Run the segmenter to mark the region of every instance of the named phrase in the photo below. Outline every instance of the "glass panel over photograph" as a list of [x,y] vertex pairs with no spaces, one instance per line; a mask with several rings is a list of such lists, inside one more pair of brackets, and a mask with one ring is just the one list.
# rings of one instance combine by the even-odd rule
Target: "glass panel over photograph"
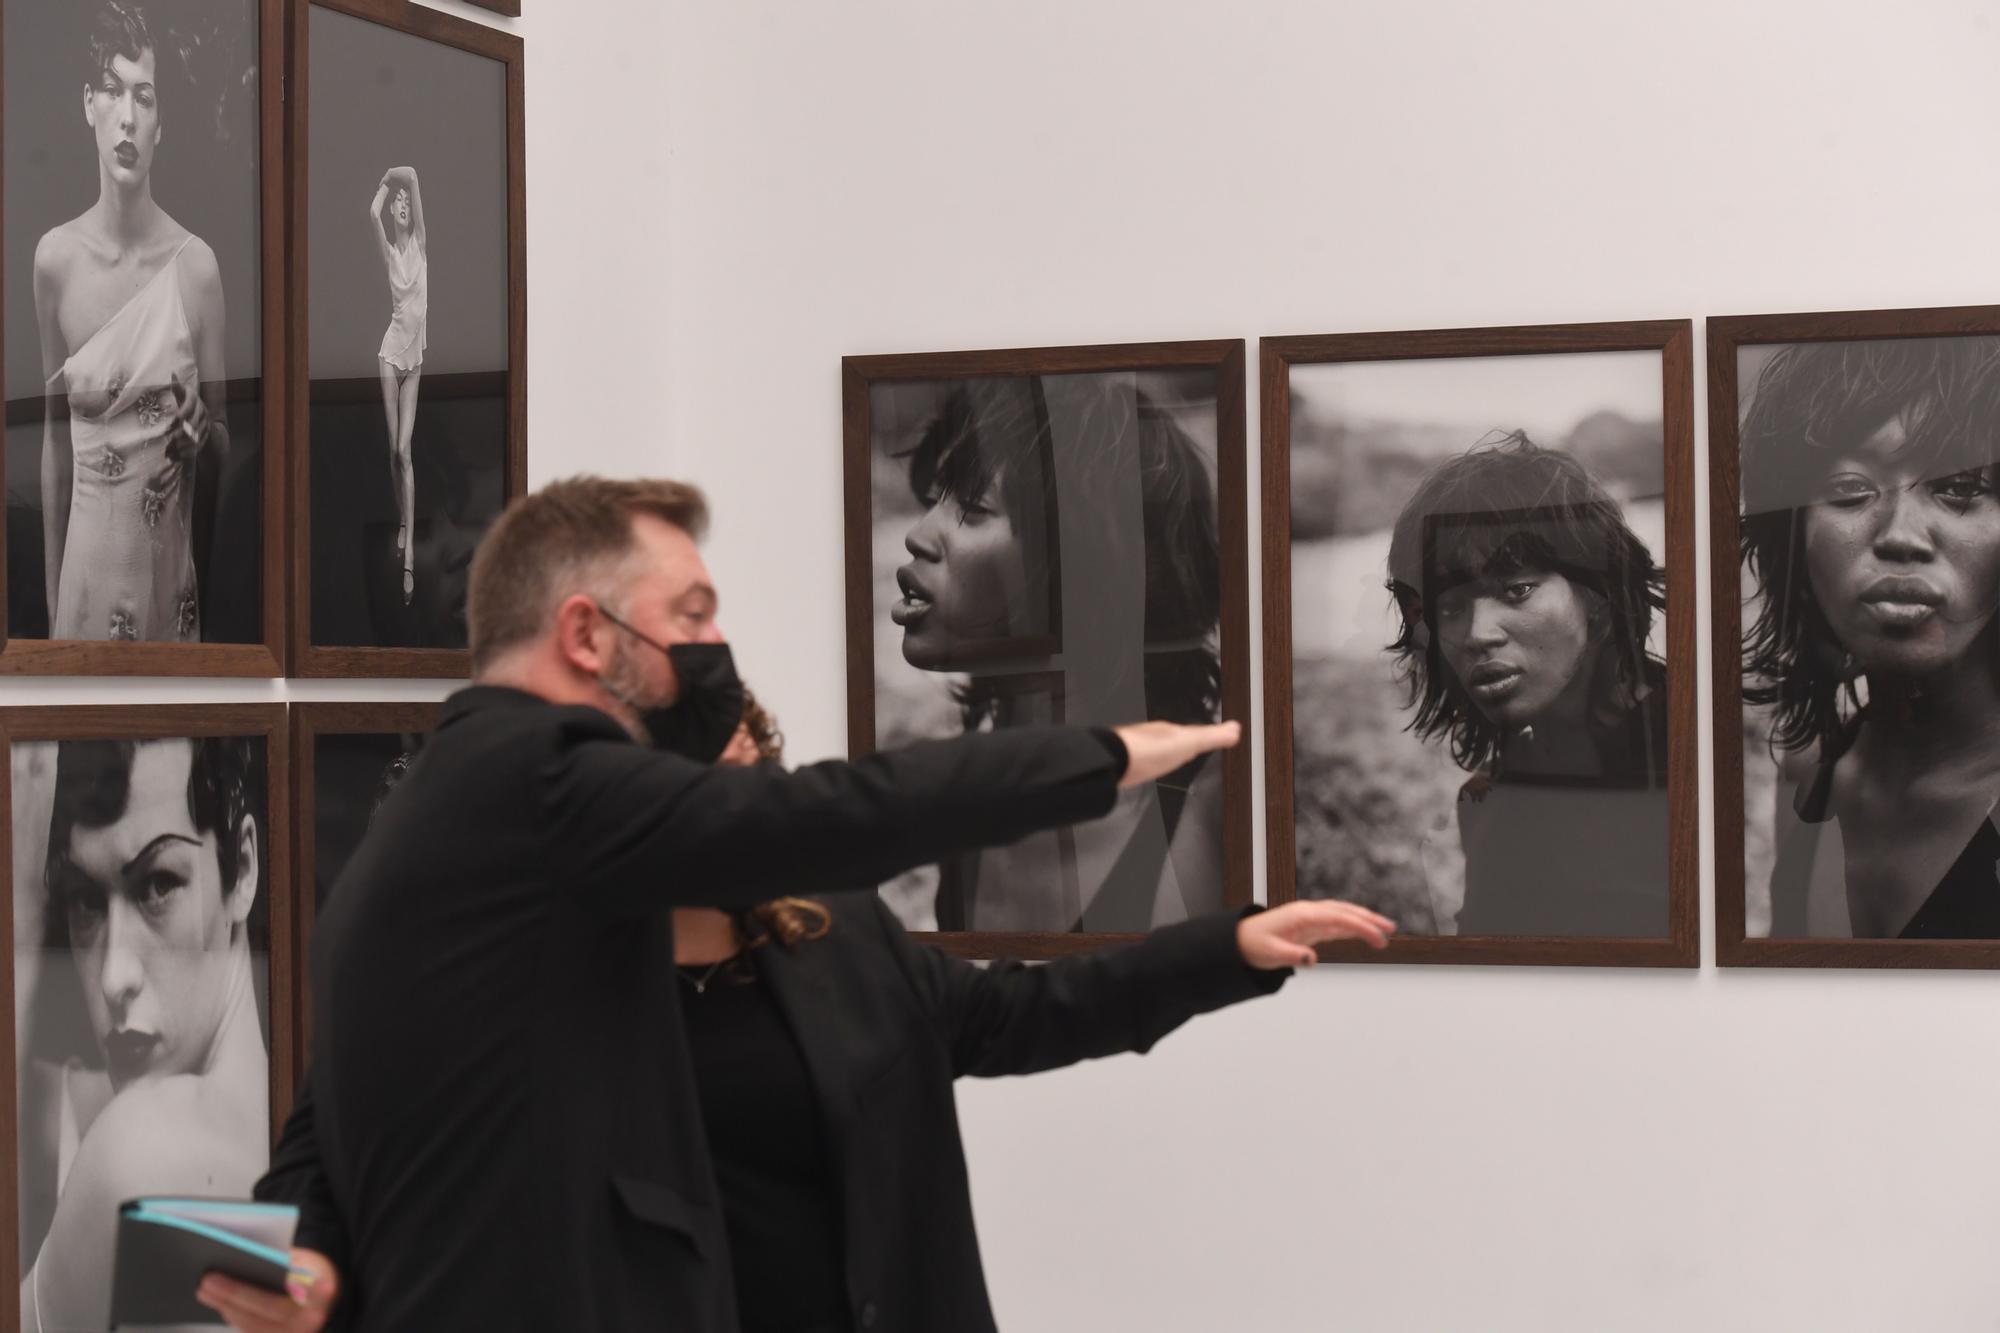
[[[1212,368],[886,382],[873,385],[871,399],[876,743],[886,749],[919,739],[1036,723],[1115,724],[1153,718],[1195,723],[1220,717],[1222,685],[1219,645],[1222,586],[1216,495],[1219,373]],[[1222,765],[1212,755],[1152,786],[1123,793],[1109,817],[905,876],[883,889],[889,903],[913,930],[1134,933],[1219,908],[1223,900]]]
[[1294,364],[1289,375],[1296,884],[1300,897],[1351,900],[1393,917],[1404,935],[1664,938],[1669,933],[1663,360],[1655,351]]
[[19,1258],[23,1301],[44,1329],[107,1327],[117,1205],[144,1195],[246,1196],[267,1165],[270,1136],[270,927],[266,743],[259,737],[129,741],[107,740],[18,743],[11,746],[15,1033],[18,1094]]
[[312,644],[322,646],[466,648],[465,591],[472,550],[503,505],[508,437],[508,167],[506,69],[502,62],[313,5],[309,38],[308,323]]
[[324,908],[328,895],[385,800],[407,774],[423,744],[424,736],[389,732],[340,734],[321,732],[313,741],[313,810],[301,813],[313,820],[314,880],[314,908]]
[[1995,798],[2000,792],[2000,554],[2000,335],[1754,345],[1738,348],[1746,933],[1751,938],[2000,940]]
[[10,638],[90,642],[261,642],[263,468],[259,54],[257,1],[9,0],[5,10],[5,266],[6,632]]

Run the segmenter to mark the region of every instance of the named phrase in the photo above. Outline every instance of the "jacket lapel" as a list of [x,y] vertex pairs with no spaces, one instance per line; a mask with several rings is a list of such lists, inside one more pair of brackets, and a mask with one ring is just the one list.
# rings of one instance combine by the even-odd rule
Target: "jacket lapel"
[[759,949],[758,967],[799,1048],[813,1085],[829,1148],[835,1153],[844,1186],[847,1179],[847,1155],[844,1149],[853,1112],[853,1090],[842,1055],[845,1040],[839,1024],[839,1007],[827,972],[814,966],[804,955],[822,944],[807,944],[801,949],[789,949],[774,941]]

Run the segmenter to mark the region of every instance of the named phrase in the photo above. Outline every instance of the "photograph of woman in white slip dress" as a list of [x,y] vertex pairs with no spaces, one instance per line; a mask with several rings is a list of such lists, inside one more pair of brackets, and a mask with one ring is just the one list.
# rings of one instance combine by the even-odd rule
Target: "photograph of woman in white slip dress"
[[391,320],[379,350],[381,386],[391,458],[392,483],[398,508],[397,552],[401,558],[402,600],[408,606],[415,592],[413,529],[415,509],[415,482],[411,448],[428,326],[427,238],[417,173],[412,167],[398,166],[383,174],[368,212],[386,271],[392,302]]
[[43,422],[41,484],[49,637],[58,640],[198,641],[203,623],[194,542],[194,476],[206,453],[226,451],[227,433],[223,396],[225,301],[216,253],[154,201],[151,168],[162,137],[160,44],[142,6],[108,0],[97,9],[90,36],[90,81],[83,91],[83,113],[95,139],[99,196],[88,210],[42,234],[34,255],[33,290],[46,390],[52,401]]
[[[307,504],[305,625],[308,651],[360,649],[461,652],[466,648],[465,590],[472,549],[507,500],[510,461],[524,425],[514,417],[518,368],[513,366],[508,68],[501,60],[407,30],[391,18],[369,19],[317,4],[301,15],[308,28],[307,181],[299,224],[305,268],[306,431],[302,441]],[[368,673],[456,673],[456,664],[399,657],[372,661]],[[329,656],[312,669],[347,670]]]

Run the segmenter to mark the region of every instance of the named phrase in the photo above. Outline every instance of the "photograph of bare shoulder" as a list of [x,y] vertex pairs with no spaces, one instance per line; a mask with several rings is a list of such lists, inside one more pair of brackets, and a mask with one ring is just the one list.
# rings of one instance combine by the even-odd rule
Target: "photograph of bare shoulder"
[[[866,646],[865,675],[850,674],[850,717],[857,751],[976,731],[1053,722],[1112,725],[1149,718],[1195,723],[1233,715],[1231,689],[1244,690],[1241,520],[1227,519],[1241,465],[1241,344],[1169,344],[1156,347],[848,359],[850,595],[850,657]],[[943,933],[967,952],[1061,950],[1108,936],[1133,935],[1246,899],[1248,866],[1227,827],[1235,758],[1213,756],[1123,797],[1109,817],[924,870],[883,889],[910,928]]]
[[307,5],[296,24],[304,72],[303,157],[303,217],[294,257],[304,268],[303,486],[294,511],[308,538],[298,546],[296,646],[306,675],[455,675],[464,668],[466,581],[472,549],[521,482],[524,270],[519,235],[518,87],[521,47],[518,37],[416,5],[335,3]]
[[1673,852],[1676,777],[1693,773],[1691,702],[1676,704],[1676,674],[1691,688],[1694,665],[1671,650],[1669,551],[1692,540],[1676,527],[1670,479],[1688,467],[1685,390],[1686,324],[1266,340],[1266,497],[1283,485],[1284,514],[1266,513],[1266,657],[1274,901],[1282,895],[1358,902],[1397,920],[1402,954],[1473,961],[1673,962],[1695,891]]
[[[1729,357],[1733,373],[1711,390],[1728,396],[1729,428],[1711,431],[1719,461],[1741,481],[1730,635],[1716,644],[1742,672],[1717,739],[1731,733],[1719,766],[1740,789],[1740,846],[1717,907],[1725,941],[1769,941],[1786,961],[2000,962],[2000,899],[1994,893],[2000,834],[1993,817],[2000,790],[2000,511],[2000,320],[1959,310],[1715,321],[1714,358]],[[1862,951],[1815,952],[1805,941],[1863,941]],[[1926,952],[1926,943],[1971,943],[1970,948]]]
[[262,74],[277,10],[253,0],[198,4],[177,0],[17,0],[5,9],[6,646],[0,664],[24,670],[181,674],[276,674],[280,618],[270,612],[268,504],[277,501],[277,477],[267,483],[264,300],[268,263]]

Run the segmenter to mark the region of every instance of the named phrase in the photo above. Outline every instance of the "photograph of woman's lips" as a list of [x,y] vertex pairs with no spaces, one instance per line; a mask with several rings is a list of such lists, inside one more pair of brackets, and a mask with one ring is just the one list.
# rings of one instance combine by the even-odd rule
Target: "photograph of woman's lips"
[[907,632],[920,624],[933,608],[934,599],[930,591],[919,579],[912,565],[904,565],[897,570],[896,578],[903,597],[889,609],[892,621]]
[[1525,674],[1522,668],[1504,661],[1490,660],[1476,664],[1467,676],[1467,689],[1481,702],[1495,702],[1506,698],[1516,691],[1524,679]]
[[1947,599],[1943,591],[1927,580],[1912,576],[1883,576],[1869,583],[1857,596],[1861,606],[1880,628],[1890,630],[1915,628],[1927,622],[1945,606]]
[[151,1067],[161,1043],[160,1036],[131,1029],[116,1029],[104,1038],[106,1057],[114,1083],[123,1084],[144,1075]]
[[128,169],[135,168],[139,160],[139,153],[135,145],[131,141],[127,140],[117,144],[114,149],[114,155],[120,165]]

